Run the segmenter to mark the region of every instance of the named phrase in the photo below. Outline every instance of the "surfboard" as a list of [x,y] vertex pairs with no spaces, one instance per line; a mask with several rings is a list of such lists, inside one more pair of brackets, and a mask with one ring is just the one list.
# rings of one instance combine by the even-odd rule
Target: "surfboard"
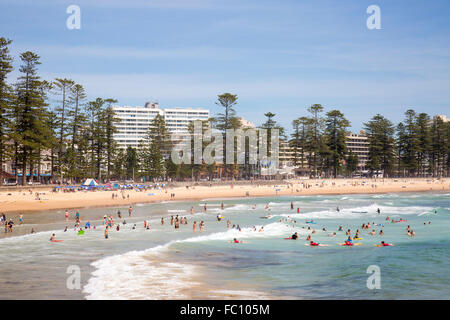
[[[346,246],[351,247],[350,245],[346,245],[345,243],[339,243],[338,245],[342,246]],[[359,246],[363,244],[361,243],[353,243],[352,247],[353,246]]]
[[363,238],[353,238],[353,240],[363,240]]
[[65,240],[51,240],[51,242],[62,242]]
[[[385,246],[378,244],[374,244],[375,247],[387,247]],[[388,247],[391,246],[395,246],[392,244],[391,243]]]
[[[307,246],[316,247],[318,246],[308,244],[307,243],[303,245]],[[329,245],[323,244],[319,244],[317,245],[323,247],[324,247]]]

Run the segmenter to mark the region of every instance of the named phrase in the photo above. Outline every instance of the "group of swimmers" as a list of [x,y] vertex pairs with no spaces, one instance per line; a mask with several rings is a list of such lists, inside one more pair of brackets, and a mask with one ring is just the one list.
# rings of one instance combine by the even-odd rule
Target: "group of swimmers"
[[[352,238],[351,231],[349,228],[345,233],[347,238],[342,245],[349,246],[354,246],[353,240],[362,240],[360,231],[358,228]],[[187,217],[171,216],[170,223],[175,229],[179,229],[181,225],[188,225]],[[108,229],[113,227],[115,225],[112,215],[108,217],[109,216],[104,215],[105,237],[107,240],[109,234]],[[311,239],[311,235],[316,233],[317,231],[308,226],[307,229],[312,231],[311,232],[306,239],[311,246],[320,246],[321,244],[316,242]],[[377,224],[368,222],[361,225],[361,230],[368,230],[374,227],[385,227],[381,224]],[[411,237],[415,237],[415,231],[408,226],[407,229],[407,235]],[[76,213],[76,221],[75,230],[78,228],[81,221],[78,211]],[[396,221],[388,216],[385,221],[398,222],[406,222],[407,220],[400,219]],[[289,239],[295,240],[299,239],[299,235],[296,231]],[[259,230],[253,225],[253,231],[264,232],[264,226],[259,227]],[[204,231],[205,224],[203,220],[199,224],[200,231]],[[148,230],[150,229],[150,225],[144,220],[144,228]],[[197,221],[193,221],[193,231],[197,231]],[[391,246],[393,245],[382,241],[379,246]],[[241,231],[240,225],[233,225],[232,228]],[[131,217],[133,210],[131,205],[128,210],[129,212],[129,217]],[[337,232],[335,232],[328,234],[329,237],[333,237],[337,236]],[[222,215],[218,213],[217,220],[220,221],[224,218]],[[91,227],[89,222],[87,222],[84,229],[90,229]],[[287,221],[291,221],[296,225],[297,221],[288,217]],[[227,228],[231,228],[231,222],[228,218],[227,223]],[[203,209],[206,213],[207,210],[207,204],[204,202]],[[369,234],[375,236],[377,232],[373,229]],[[344,232],[343,226],[339,226],[338,231]],[[265,209],[269,212],[269,203],[266,203]],[[383,237],[384,234],[382,228],[378,234]],[[232,242],[239,243],[243,243],[235,238]],[[115,230],[120,231],[120,225],[118,223]],[[190,210],[191,215],[195,214],[192,206]],[[164,225],[164,216],[161,219],[161,225]],[[294,210],[294,205],[291,201],[291,210]],[[120,209],[117,214],[120,219],[121,217]],[[224,210],[224,204],[221,202],[221,209]],[[136,229],[136,225],[135,223],[131,229]],[[380,209],[378,208],[376,213],[380,214]],[[68,218],[68,213],[66,210],[66,221]],[[322,231],[327,232],[326,228],[322,228]],[[3,214],[0,219],[5,219]],[[256,205],[254,205],[252,209],[256,209]],[[312,219],[309,223],[315,223]],[[81,227],[79,232],[84,231]],[[126,222],[124,219],[123,223],[125,226]],[[23,217],[21,217],[21,222],[23,221]],[[339,211],[339,207],[337,207],[337,211]]]

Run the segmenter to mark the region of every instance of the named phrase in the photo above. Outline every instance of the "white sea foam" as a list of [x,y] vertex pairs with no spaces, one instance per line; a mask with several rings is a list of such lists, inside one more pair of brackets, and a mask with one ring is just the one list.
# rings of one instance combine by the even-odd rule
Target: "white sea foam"
[[245,239],[251,239],[270,238],[285,235],[288,233],[292,233],[292,231],[302,233],[307,233],[302,229],[298,228],[292,228],[292,226],[289,226],[284,223],[275,222],[263,226],[264,231],[259,232],[261,225],[255,225],[256,231],[251,227],[241,228],[241,231],[234,229],[230,229],[226,231],[222,232],[215,233],[207,235],[189,238],[181,241],[184,242],[201,242],[219,240],[224,241],[229,240],[233,240],[234,238]]
[[340,208],[339,212],[334,209],[314,211],[310,212],[305,212],[298,214],[281,214],[281,216],[285,217],[289,216],[293,218],[297,218],[299,219],[304,218],[308,219],[313,218],[317,219],[321,218],[323,219],[356,218],[373,217],[378,216],[377,209],[379,208],[382,215],[392,215],[419,214],[423,212],[428,211],[434,209],[431,207],[423,207],[413,206],[406,207],[388,206],[378,205],[374,203],[374,204],[367,206],[363,206],[347,208]]
[[97,300],[112,299],[183,299],[189,298],[183,292],[196,284],[190,280],[195,272],[195,267],[184,264],[165,262],[153,262],[148,258],[159,254],[166,250],[173,241],[167,244],[142,251],[132,251],[124,254],[111,256],[97,261],[91,264],[96,268],[88,282],[83,289],[87,299]]
[[244,211],[253,210],[252,207],[252,205],[244,204],[238,204],[233,206],[224,208],[223,212],[224,211],[228,212],[239,211]]
[[[265,225],[263,232],[258,232],[261,226],[256,226],[257,232],[252,228],[232,229],[222,232],[188,238],[183,240],[172,241],[167,244],[141,251],[133,251],[118,255],[111,256],[91,263],[96,269],[83,289],[87,299],[186,299],[190,297],[185,293],[192,287],[200,284],[190,279],[199,271],[196,266],[186,264],[162,262],[158,262],[158,255],[165,252],[173,243],[191,242],[224,241],[234,239],[267,238],[289,234],[293,232],[307,233],[303,230],[290,227],[283,223],[276,223]],[[239,296],[240,299],[255,297],[255,292],[218,290],[214,292],[220,296],[227,295]],[[257,294],[262,297],[262,293]]]

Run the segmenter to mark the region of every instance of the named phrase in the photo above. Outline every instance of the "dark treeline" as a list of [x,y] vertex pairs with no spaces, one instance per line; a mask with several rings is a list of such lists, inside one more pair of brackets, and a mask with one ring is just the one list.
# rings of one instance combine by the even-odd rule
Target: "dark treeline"
[[11,162],[18,183],[24,184],[34,179],[41,180],[41,164],[45,161],[50,163],[50,176],[47,182],[56,182],[64,180],[78,181],[87,177],[102,178],[102,173],[108,180],[114,169],[114,155],[117,147],[112,134],[117,131],[114,124],[116,120],[111,106],[117,100],[98,98],[92,101],[87,101],[84,87],[69,79],[57,78],[51,81],[42,80],[39,74],[40,57],[35,53],[29,51],[21,53],[19,57],[20,61],[19,75],[15,83],[9,83],[7,77],[13,70],[13,58],[9,53],[10,40],[0,37],[0,169],[7,160]]
[[[120,149],[113,138],[117,122],[112,106],[117,100],[109,98],[97,98],[89,102],[84,87],[70,79],[57,78],[50,81],[44,80],[39,76],[40,57],[35,53],[28,51],[20,54],[19,76],[13,84],[8,81],[8,76],[13,70],[13,58],[9,53],[10,40],[0,37],[0,169],[8,160],[12,165],[16,181],[24,185],[33,179],[41,182],[41,165],[44,161],[50,164],[50,176],[45,182],[57,183],[63,181],[79,182],[89,176],[103,181],[132,179],[153,180],[200,178],[236,178],[249,179],[261,176],[261,163],[251,165],[249,159],[250,148],[254,149],[260,146],[246,146],[244,165],[228,164],[225,158],[227,146],[224,139],[223,149],[224,165],[186,163],[175,166],[170,156],[175,144],[161,116],[153,118],[146,136],[140,143],[138,150],[132,148]],[[368,161],[365,166],[370,176],[382,174],[386,177],[441,177],[450,175],[450,122],[444,122],[442,118],[407,110],[403,121],[396,126],[382,115],[377,114],[364,125],[369,147]],[[293,166],[311,177],[327,177],[350,176],[359,173],[359,158],[347,149],[347,139],[350,123],[338,109],[325,112],[321,104],[315,104],[307,108],[308,115],[292,120],[293,129],[288,140],[284,128],[275,121],[276,114],[269,112],[265,113],[266,121],[257,128],[266,129],[269,146],[271,130],[278,129],[281,141],[289,148],[289,160]],[[223,110],[203,124],[203,133],[213,128],[225,135],[226,129],[247,129],[236,114],[237,95],[225,93],[218,96],[216,104]],[[194,138],[192,122],[188,129]],[[202,147],[207,147],[204,140]]]
[[[384,116],[377,114],[364,124],[364,129],[368,144],[368,160],[365,166],[369,176],[378,176],[381,172],[384,177],[446,177],[450,175],[450,122],[444,122],[442,118],[438,116],[431,117],[425,113],[418,114],[412,110],[406,110],[405,119],[396,126]],[[309,168],[311,177],[335,177],[339,175],[350,176],[358,171],[358,156],[347,150],[346,142],[347,128],[350,124],[341,112],[337,110],[328,111],[323,118],[323,107],[317,103],[308,108],[309,116],[296,119],[292,121],[293,131],[290,142],[294,150],[294,157],[296,166]]]

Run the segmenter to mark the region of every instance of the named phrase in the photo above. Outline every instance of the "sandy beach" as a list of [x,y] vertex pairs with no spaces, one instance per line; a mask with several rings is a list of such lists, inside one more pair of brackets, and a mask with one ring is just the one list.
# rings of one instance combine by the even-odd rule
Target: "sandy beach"
[[[442,179],[438,180],[414,178],[415,179],[346,179],[324,180],[292,180],[286,181],[282,184],[262,185],[257,182],[245,184],[234,184],[228,182],[221,185],[205,186],[188,186],[170,187],[166,189],[154,189],[143,191],[130,190],[120,191],[98,191],[52,192],[51,188],[30,189],[25,187],[16,191],[10,191],[0,190],[0,212],[8,213],[35,212],[50,210],[110,206],[121,206],[142,203],[169,201],[196,200],[230,198],[302,195],[362,194],[367,193],[415,192],[426,191],[441,191],[450,190],[450,180]],[[36,200],[36,192],[39,192],[40,200]],[[113,193],[119,196],[112,199]],[[172,198],[171,194],[176,194]]]

